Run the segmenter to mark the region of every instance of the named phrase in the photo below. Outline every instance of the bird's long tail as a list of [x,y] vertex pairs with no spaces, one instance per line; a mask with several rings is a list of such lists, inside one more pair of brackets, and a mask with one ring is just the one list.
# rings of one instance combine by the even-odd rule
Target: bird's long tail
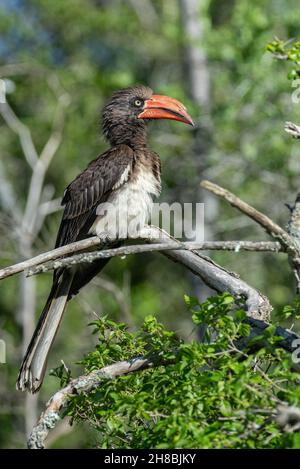
[[49,296],[29,345],[21,366],[17,382],[17,389],[24,391],[26,389],[33,393],[39,390],[42,384],[45,372],[48,354],[60,324],[68,299],[74,275],[72,272],[65,270],[58,279],[54,283]]

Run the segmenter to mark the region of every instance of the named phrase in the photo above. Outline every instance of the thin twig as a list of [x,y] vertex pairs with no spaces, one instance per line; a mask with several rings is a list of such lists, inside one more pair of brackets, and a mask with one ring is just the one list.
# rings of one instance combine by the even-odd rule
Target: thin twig
[[[288,206],[291,212],[289,221],[287,225],[287,231],[292,238],[294,239],[295,243],[298,247],[300,252],[300,193],[298,193],[295,202],[293,206]],[[293,270],[294,276],[296,280],[296,293],[300,295],[300,262],[299,255],[289,255],[289,263]]]
[[184,250],[198,251],[207,250],[225,250],[239,252],[242,250],[257,251],[279,252],[280,248],[280,243],[266,243],[266,246],[263,242],[243,244],[243,242],[216,242],[196,243],[190,242],[174,243],[167,243],[129,245],[116,248],[102,250],[94,252],[88,252],[74,255],[69,257],[40,264],[27,270],[27,276],[29,276],[47,272],[63,267],[67,267],[78,264],[94,262],[96,259],[113,258],[111,257],[124,256],[155,251]]
[[33,169],[38,160],[38,154],[35,147],[29,128],[21,122],[9,104],[6,102],[4,103],[0,103],[0,112],[3,118],[8,126],[14,133],[18,135],[23,152],[27,162],[32,169]]
[[266,230],[267,233],[281,244],[283,251],[288,252],[289,260],[296,282],[296,293],[300,294],[300,202],[299,204],[300,194],[297,195],[295,203],[293,207],[289,207],[291,211],[291,216],[286,231],[264,214],[260,212],[239,198],[229,191],[209,181],[205,180],[201,182],[201,186],[206,189],[229,202],[234,207],[238,209],[252,219]]
[[43,149],[33,169],[29,189],[22,225],[23,232],[30,236],[36,235],[36,225],[39,214],[39,208],[41,201],[41,196],[45,178],[48,169],[62,141],[65,115],[65,109],[69,104],[68,95],[63,95],[58,98],[56,111],[53,120],[52,132]]
[[[213,241],[209,242],[198,243],[190,242],[182,242],[180,247],[176,244],[167,244],[151,245],[145,244],[125,246],[118,248],[104,250],[94,254],[100,256],[97,258],[106,258],[145,252],[174,249],[184,249],[204,251],[209,250],[218,250],[239,252],[244,251],[269,252],[283,252],[283,249],[278,242],[268,242],[262,241],[258,242],[246,241]],[[19,273],[23,271],[28,270],[31,275],[39,272],[51,270],[56,267],[47,266],[44,271],[39,265],[45,264],[49,261],[53,261],[67,255],[87,250],[100,245],[100,240],[96,237],[92,237],[77,242],[71,243],[65,246],[51,250],[27,260],[4,268],[0,270],[0,280]],[[81,263],[81,257],[77,258],[78,262],[74,258],[70,257],[64,260],[68,264],[69,259],[71,264]],[[93,253],[86,253],[87,257]],[[39,266],[36,271],[35,266]]]
[[87,238],[87,239],[75,242],[67,245],[44,253],[34,257],[27,260],[4,268],[0,272],[0,280],[13,275],[17,274],[26,270],[41,263],[56,259],[65,255],[84,250],[89,249],[94,246],[97,246],[101,243],[97,237]]
[[277,409],[276,421],[279,426],[286,432],[290,433],[296,431],[300,430],[300,408],[293,406],[279,405]]
[[274,238],[278,239],[278,241],[286,247],[290,247],[293,242],[292,238],[288,234],[288,233],[272,220],[264,214],[260,212],[239,198],[231,192],[207,180],[203,180],[200,185],[204,188],[208,190],[218,196],[223,198],[227,201],[233,206],[252,219],[266,230],[267,233]]
[[298,139],[300,138],[300,126],[295,124],[291,122],[286,122],[285,125],[284,130],[295,138]]

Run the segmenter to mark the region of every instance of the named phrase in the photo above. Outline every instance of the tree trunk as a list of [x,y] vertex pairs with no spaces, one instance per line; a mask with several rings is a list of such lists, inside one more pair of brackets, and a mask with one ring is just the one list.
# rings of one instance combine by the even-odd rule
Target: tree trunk
[[[205,36],[202,7],[203,7],[203,0],[180,0],[180,6],[185,45],[185,72],[188,71],[188,90],[191,100],[198,105],[199,112],[196,116],[196,128],[194,131],[194,142],[192,150],[198,174],[202,176],[209,163],[208,161],[211,142],[211,118],[210,113],[211,107],[210,84],[210,75],[208,63],[205,50],[202,45],[205,41]],[[213,235],[212,226],[217,217],[218,211],[218,203],[214,197],[206,191],[199,188],[197,194],[197,201],[204,203],[205,229],[205,240],[213,240]],[[213,293],[210,288],[193,276],[192,281],[195,294],[201,302]],[[199,328],[199,337],[202,341],[206,327],[204,326]],[[197,231],[200,232],[200,228],[196,227]]]

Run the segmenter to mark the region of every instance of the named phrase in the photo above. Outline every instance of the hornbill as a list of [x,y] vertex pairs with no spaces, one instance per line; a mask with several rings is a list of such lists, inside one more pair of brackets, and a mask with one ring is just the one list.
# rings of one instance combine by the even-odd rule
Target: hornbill
[[[158,196],[161,188],[160,175],[160,157],[148,148],[146,134],[146,121],[153,119],[170,119],[193,125],[193,122],[182,103],[167,96],[155,95],[149,87],[139,85],[116,92],[104,108],[102,118],[103,132],[110,144],[110,148],[91,162],[86,169],[73,180],[65,191],[62,201],[64,210],[56,241],[55,247],[59,247],[96,234],[106,247],[114,244],[118,239],[126,237],[126,228],[133,220],[137,229],[148,222],[154,197]],[[38,391],[43,382],[48,354],[60,324],[67,302],[103,268],[107,261],[103,259],[70,268],[60,268],[54,271],[52,288],[22,363],[17,382],[17,388],[21,390]],[[117,216],[118,223],[111,219],[112,215]]]

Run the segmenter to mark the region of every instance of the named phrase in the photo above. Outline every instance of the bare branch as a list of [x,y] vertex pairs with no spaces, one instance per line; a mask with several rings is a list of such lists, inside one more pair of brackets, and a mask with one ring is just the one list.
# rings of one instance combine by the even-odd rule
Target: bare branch
[[120,362],[114,364],[92,372],[88,375],[81,376],[73,380],[64,388],[58,391],[48,402],[45,409],[31,433],[27,443],[29,449],[40,449],[44,448],[44,443],[50,430],[54,428],[59,420],[61,420],[61,415],[64,408],[68,402],[71,396],[81,393],[87,393],[100,386],[102,382],[133,372],[147,368],[152,367],[153,363],[149,360],[144,358],[136,358],[132,360]]
[[[298,193],[295,202],[293,206],[288,206],[291,213],[289,221],[287,227],[287,231],[294,240],[300,251],[300,193]],[[296,280],[296,293],[300,295],[300,254],[296,255],[289,255],[289,262],[293,270],[294,276]]]
[[31,133],[28,127],[22,123],[8,103],[9,102],[0,103],[0,112],[3,118],[8,126],[14,133],[18,135],[23,152],[27,162],[32,169],[33,169],[38,160],[38,154],[32,139]]
[[100,244],[100,240],[96,237],[88,238],[84,240],[73,243],[67,245],[44,253],[27,260],[11,266],[5,268],[0,271],[0,280],[10,276],[21,272],[39,264],[58,258],[71,253],[79,251],[83,251],[92,247]]
[[49,73],[49,69],[40,65],[41,64],[36,64],[24,62],[18,62],[20,63],[15,63],[5,64],[1,66],[0,67],[0,76],[3,77],[19,75],[46,75]]
[[290,433],[291,432],[298,431],[300,428],[300,408],[298,407],[293,406],[279,405],[277,410],[276,421],[281,428],[286,432]]
[[285,125],[284,130],[295,138],[298,139],[300,138],[300,126],[297,125],[291,122],[286,122]]
[[50,200],[41,202],[38,208],[38,213],[35,222],[34,230],[32,234],[33,239],[35,239],[38,235],[41,229],[42,228],[46,217],[51,214],[59,211],[62,210],[61,199],[62,198],[58,198]]
[[[184,265],[195,274],[199,276],[207,285],[216,291],[221,292],[227,291],[236,298],[245,297],[249,315],[255,318],[262,319],[268,319],[272,308],[266,297],[239,279],[237,275],[232,273],[217,265],[209,258],[201,255],[195,250],[176,240],[161,230],[155,227],[150,226],[144,228],[140,233],[140,238],[152,243],[152,246],[143,246],[143,253],[146,250],[152,251],[156,249],[160,251],[169,258]],[[0,271],[0,279],[4,278],[17,273],[54,259],[71,252],[81,251],[90,247],[99,245],[99,240],[96,236],[89,239],[70,244],[15,265],[6,268]],[[105,257],[112,257],[112,252],[116,255],[132,254],[132,246],[125,246],[122,248],[116,248],[112,250],[99,251],[91,253],[76,254],[75,260],[65,259],[61,259],[51,264],[51,269],[56,268],[73,263],[85,262]],[[136,252],[142,252],[140,246],[133,247]],[[40,265],[41,271],[47,271],[47,266]]]
[[39,208],[45,177],[50,164],[61,143],[62,139],[65,113],[65,107],[69,105],[69,99],[67,94],[64,94],[59,97],[56,112],[53,121],[53,129],[51,134],[43,149],[33,170],[29,188],[29,192],[22,224],[22,229],[27,236],[31,236],[36,230],[36,225],[39,212]]
[[3,164],[0,159],[0,200],[2,208],[5,212],[9,214],[9,217],[13,219],[15,225],[20,223],[22,218],[21,216],[21,212],[16,199],[13,186],[6,175],[6,171]]
[[153,25],[158,25],[158,17],[154,7],[151,2],[152,1],[146,0],[142,3],[137,0],[129,0],[129,2],[134,10],[141,23],[144,28],[152,28],[153,30]]
[[238,209],[256,222],[266,230],[269,235],[278,240],[282,247],[282,250],[288,253],[290,262],[296,281],[297,289],[296,287],[297,294],[300,293],[300,194],[298,194],[295,203],[293,207],[289,207],[291,211],[291,216],[286,231],[274,222],[268,217],[240,199],[232,193],[225,189],[209,181],[205,180],[201,182],[201,186],[204,188],[228,201],[232,206]]
[[[82,258],[77,255],[58,261],[66,263],[63,265],[69,265],[94,260],[98,255],[98,258],[104,258],[134,254],[152,251],[175,249],[202,250],[200,251],[213,250],[233,251],[237,253],[243,251],[272,252],[283,252],[282,248],[278,242],[267,242],[263,241],[259,242],[245,241],[213,241],[209,242],[198,243],[190,242],[183,242],[179,245],[173,243],[168,245],[164,244],[150,245],[146,244],[124,246],[100,251],[84,253]],[[100,240],[96,237],[91,237],[44,253],[27,260],[4,268],[0,270],[0,280],[27,270],[31,275],[52,270],[56,268],[53,261],[67,255],[90,249],[94,247],[100,246]]]
[[[195,250],[178,249],[176,250],[166,250],[161,253],[170,258],[174,261],[182,264],[196,275],[200,277],[204,283],[217,292],[228,292],[238,299],[244,297],[246,301],[247,314],[255,319],[269,320],[270,314],[272,308],[267,298],[258,291],[244,282],[234,273],[228,271],[215,263],[209,258],[201,255]],[[141,237],[153,243],[158,239],[162,242],[168,244],[170,237],[167,233],[153,226],[149,226],[144,228],[141,233]],[[180,243],[173,239],[180,247]]]
[[218,196],[223,198],[227,201],[233,206],[252,219],[266,230],[268,234],[277,239],[286,246],[294,243],[288,234],[288,233],[275,223],[268,217],[251,206],[247,203],[243,201],[239,198],[229,191],[209,181],[205,180],[201,182],[201,187],[206,189]]
[[[39,155],[34,144],[30,129],[20,120],[7,102],[0,104],[0,112],[8,126],[19,138],[20,143],[25,159],[32,170],[24,213],[14,203],[15,197],[13,185],[6,181],[3,175],[4,183],[0,191],[1,200],[6,206],[12,222],[11,236],[15,236],[17,252],[22,258],[32,256],[33,243],[39,232],[47,212],[51,207],[44,205],[43,190],[47,170],[61,142],[66,108],[70,101],[69,97],[62,88],[56,75],[47,73],[46,76],[49,87],[52,89],[57,100],[53,121],[51,134],[42,151]],[[19,308],[17,316],[21,319],[23,331],[23,347],[27,344],[34,331],[35,294],[35,279],[27,280],[23,274],[20,279],[20,286],[18,293],[20,297],[18,302]],[[35,418],[37,400],[26,397],[25,416],[26,428],[31,429]],[[26,72],[25,68],[16,66],[10,72]]]
[[[65,112],[65,108],[69,105],[70,100],[68,94],[62,91],[54,76],[48,79],[49,85],[57,96],[57,106],[53,121],[53,125],[52,132],[39,157],[31,135],[30,129],[25,125],[21,121],[7,102],[0,104],[0,112],[10,129],[18,135],[23,152],[26,160],[32,169],[32,173],[26,205],[20,229],[21,235],[21,243],[24,246],[30,244],[30,238],[34,237],[37,233],[37,229],[42,224],[37,222],[40,214],[39,208],[45,176],[49,166],[62,140],[62,136]],[[58,90],[62,93],[58,95]],[[21,251],[26,251],[25,247]]]
[[285,252],[279,242],[257,241],[246,241],[234,240],[232,241],[208,241],[201,243],[188,242],[182,244],[186,244],[188,249],[198,250],[203,251],[232,251],[238,253],[242,251],[253,252]]
[[[113,258],[111,257],[124,256],[148,252],[171,250],[188,250],[192,251],[205,250],[225,250],[239,252],[242,250],[255,251],[279,252],[281,248],[279,243],[265,242],[232,242],[234,241],[225,242],[207,242],[203,243],[185,242],[177,242],[148,244],[128,245],[116,248],[107,249],[94,252],[89,252],[78,254],[62,259],[42,263],[28,269],[27,276],[29,276],[47,272],[63,267],[67,267],[78,264],[94,262],[96,259]],[[1,270],[0,272],[0,280],[1,278]]]
[[41,203],[39,208],[40,214],[44,216],[62,210],[61,200],[61,197],[45,201]]
[[287,228],[288,233],[299,243],[300,243],[300,193],[298,193],[294,204],[293,206],[288,206],[289,209],[291,213]]
[[296,265],[298,265],[300,256],[298,240],[268,217],[251,206],[239,198],[229,191],[209,181],[205,180],[200,183],[202,187],[223,198],[229,202],[233,206],[252,219],[266,230],[268,234],[279,241],[284,251],[288,252]]

